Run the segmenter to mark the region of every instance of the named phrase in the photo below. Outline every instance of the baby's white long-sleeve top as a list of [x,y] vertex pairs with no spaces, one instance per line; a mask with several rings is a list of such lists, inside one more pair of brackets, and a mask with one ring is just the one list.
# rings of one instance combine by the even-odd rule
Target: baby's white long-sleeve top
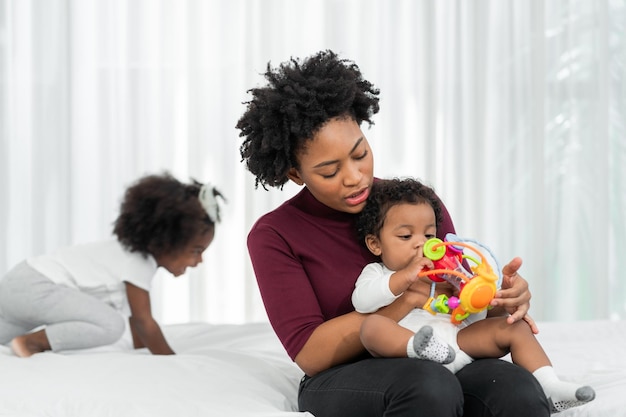
[[381,308],[390,304],[402,294],[395,295],[390,291],[389,282],[391,276],[395,271],[390,270],[381,263],[371,263],[365,266],[355,284],[355,289],[352,294],[352,303],[358,313],[371,313]]

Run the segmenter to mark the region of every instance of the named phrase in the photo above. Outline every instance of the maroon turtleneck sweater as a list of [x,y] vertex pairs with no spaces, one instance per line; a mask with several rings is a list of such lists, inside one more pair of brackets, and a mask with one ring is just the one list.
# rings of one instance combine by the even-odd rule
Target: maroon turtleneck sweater
[[[334,210],[319,202],[306,187],[295,196],[259,219],[248,234],[248,249],[260,291],[271,325],[290,357],[294,359],[317,326],[329,319],[354,311],[351,301],[351,296],[357,278],[366,264],[377,260],[357,238],[354,222],[356,215]],[[442,204],[443,220],[436,234],[442,239],[448,233],[454,233],[454,228],[447,209]]]

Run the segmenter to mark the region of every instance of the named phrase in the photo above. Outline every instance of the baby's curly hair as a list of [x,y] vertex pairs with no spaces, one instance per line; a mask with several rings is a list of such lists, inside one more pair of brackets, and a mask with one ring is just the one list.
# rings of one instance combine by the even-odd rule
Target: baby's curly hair
[[328,50],[319,52],[302,61],[294,58],[273,68],[269,62],[264,76],[268,82],[267,86],[247,90],[253,97],[251,101],[245,102],[247,109],[236,125],[244,139],[240,147],[240,154],[248,170],[256,176],[255,187],[259,185],[281,188],[288,181],[287,172],[292,167],[298,168],[296,155],[323,125],[331,119],[344,117],[354,119],[359,125],[364,121],[373,124],[372,117],[379,109],[378,100],[379,90],[363,78],[359,68],[354,62],[344,59],[340,59],[336,53]]
[[391,207],[401,203],[422,204],[429,204],[434,210],[437,226],[442,223],[443,217],[442,210],[440,201],[433,189],[412,178],[395,178],[374,181],[371,191],[364,208],[357,217],[356,221],[356,225],[358,236],[361,242],[365,242],[366,235],[372,235],[379,236],[380,231],[383,226],[387,213]]
[[[184,248],[197,236],[207,232],[215,227],[214,222],[209,218],[198,197],[202,184],[194,180],[189,184],[182,183],[170,174],[166,172],[160,175],[148,175],[139,179],[126,190],[120,209],[119,215],[115,221],[113,232],[124,247],[131,252],[138,252],[146,255],[150,254],[156,257],[166,253],[177,252]],[[216,189],[213,194],[222,196]]]

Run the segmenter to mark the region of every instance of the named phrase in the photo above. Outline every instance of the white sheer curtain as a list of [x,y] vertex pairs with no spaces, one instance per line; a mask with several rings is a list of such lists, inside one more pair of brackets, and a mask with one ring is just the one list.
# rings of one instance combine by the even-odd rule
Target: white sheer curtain
[[238,133],[234,127],[248,97],[245,90],[264,82],[260,75],[270,59],[274,64],[329,48],[358,63],[367,78],[381,88],[381,110],[367,134],[375,150],[377,176],[415,176],[433,185],[451,211],[460,235],[476,238],[491,247],[502,262],[518,254],[525,262],[522,271],[533,291],[532,315],[541,321],[626,317],[626,289],[619,262],[626,250],[626,5],[624,0],[479,1],[345,0],[0,0],[0,274],[24,258],[63,245],[108,237],[124,187],[142,174],[168,170],[184,181],[190,177],[217,184],[228,198],[223,221],[201,267],[182,279],[160,276],[154,292],[154,311],[162,321],[247,322],[266,318],[245,249],[246,233],[256,218],[296,192],[290,184],[282,191],[254,190],[253,179],[240,162]]

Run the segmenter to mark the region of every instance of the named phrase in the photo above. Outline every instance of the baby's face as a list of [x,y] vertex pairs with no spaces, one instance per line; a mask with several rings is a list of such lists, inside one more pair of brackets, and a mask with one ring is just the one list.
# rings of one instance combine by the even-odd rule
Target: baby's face
[[169,253],[161,256],[156,259],[158,265],[163,267],[176,277],[184,274],[187,267],[195,267],[203,261],[202,254],[206,250],[213,240],[214,236],[214,228],[211,229],[195,238],[185,247],[181,250],[174,253]]
[[422,247],[425,241],[436,236],[436,217],[433,209],[429,204],[421,203],[417,204],[401,203],[390,208],[385,218],[383,226],[380,232],[381,259],[388,268],[395,271],[400,270],[407,266],[414,257],[418,255],[418,250]]

